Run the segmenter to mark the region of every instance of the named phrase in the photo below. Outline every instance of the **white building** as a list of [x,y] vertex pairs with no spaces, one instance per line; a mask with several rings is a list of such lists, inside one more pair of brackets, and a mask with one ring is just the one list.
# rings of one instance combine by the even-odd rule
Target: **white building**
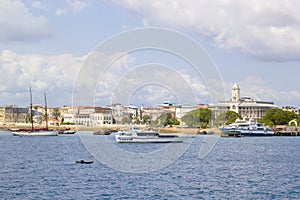
[[189,112],[198,108],[194,106],[182,106],[180,107],[176,107],[175,111],[175,115],[176,119],[180,119]]
[[112,115],[114,119],[116,124],[120,124],[122,123],[123,115],[123,106],[121,104],[117,103],[116,104],[112,104],[112,105],[108,107],[111,108],[112,112]]
[[81,114],[77,113],[79,114],[75,114],[75,124],[78,125],[87,126],[91,126],[92,124],[92,120],[90,118],[90,114]]
[[80,106],[76,107],[64,107],[60,109],[60,111],[65,123],[75,123],[76,125],[89,126],[97,126],[107,124],[113,124],[113,122],[112,109],[110,108],[97,107],[87,106]]
[[286,106],[282,107],[282,110],[289,111],[294,113],[298,115],[300,115],[300,110],[298,108],[290,106]]
[[156,108],[146,108],[142,107],[141,109],[142,117],[147,115],[149,116],[151,121],[154,121],[158,119],[161,114],[165,112],[163,108],[160,107]]
[[95,110],[95,112],[90,114],[91,124],[93,126],[98,126],[110,124],[113,124],[113,120],[112,109],[108,108],[96,107]]
[[217,116],[223,112],[229,111],[233,111],[241,115],[241,117],[249,118],[253,118],[258,119],[256,118],[261,118],[265,115],[266,111],[267,110],[271,108],[277,108],[277,106],[275,106],[273,102],[257,100],[253,99],[249,97],[241,97],[240,94],[240,89],[237,83],[232,88],[232,97],[230,101],[223,101],[218,103],[217,105],[213,106],[213,110],[215,111],[215,116]]

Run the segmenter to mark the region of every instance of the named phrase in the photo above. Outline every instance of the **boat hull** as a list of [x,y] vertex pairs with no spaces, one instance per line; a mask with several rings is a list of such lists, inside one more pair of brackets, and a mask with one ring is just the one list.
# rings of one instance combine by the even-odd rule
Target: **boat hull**
[[140,137],[124,136],[116,135],[116,142],[121,143],[180,143],[184,141],[185,137],[181,137],[172,135],[168,136],[162,135],[164,136],[160,135],[159,137]]
[[274,132],[272,131],[257,131],[246,130],[232,129],[228,129],[224,128],[226,129],[220,129],[223,137],[242,137],[240,136],[247,137],[265,137],[274,136]]
[[191,137],[168,134],[159,134],[159,133],[152,130],[145,131],[134,127],[129,131],[118,131],[116,135],[115,136],[116,142],[121,143],[180,143],[184,141],[186,139]]
[[58,134],[75,134],[76,132],[77,131],[69,130],[61,130],[63,131],[58,131]]
[[54,130],[55,131],[38,131],[34,132],[26,131],[12,131],[12,133],[11,131],[12,135],[17,136],[58,136],[58,131]]
[[237,119],[235,123],[230,124],[226,127],[224,127],[220,128],[221,131],[223,135],[228,136],[245,136],[245,137],[249,136],[260,137],[260,136],[264,137],[275,136],[274,131],[268,128],[263,124],[261,123],[257,123],[254,118],[250,118],[248,121],[244,120],[241,120]]

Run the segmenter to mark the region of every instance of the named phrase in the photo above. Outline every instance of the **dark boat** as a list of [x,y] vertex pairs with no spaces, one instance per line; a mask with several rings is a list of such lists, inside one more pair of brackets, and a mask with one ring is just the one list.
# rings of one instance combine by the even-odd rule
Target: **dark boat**
[[95,161],[90,161],[80,160],[76,160],[76,163],[85,164],[91,164]]
[[94,132],[93,135],[109,135],[115,132],[118,132],[118,130],[114,130],[108,129],[110,130],[104,130],[106,131],[99,130]]
[[104,133],[104,135],[109,135],[115,132],[118,132],[118,130],[105,130]]

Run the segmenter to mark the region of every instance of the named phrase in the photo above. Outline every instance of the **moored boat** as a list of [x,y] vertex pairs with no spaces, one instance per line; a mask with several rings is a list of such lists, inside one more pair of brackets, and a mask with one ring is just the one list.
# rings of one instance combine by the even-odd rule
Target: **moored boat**
[[32,99],[31,86],[29,91],[30,93],[30,113],[31,129],[24,128],[22,129],[15,130],[11,130],[11,134],[15,136],[56,136],[58,135],[58,131],[56,130],[50,130],[48,129],[48,125],[47,116],[48,118],[47,112],[47,108],[46,93],[44,93],[45,105],[46,126],[45,128],[34,128],[33,121],[32,101]]
[[56,130],[50,130],[46,131],[12,131],[11,133],[15,136],[56,136],[58,135],[58,131]]
[[134,127],[129,131],[118,131],[116,135],[115,136],[116,142],[123,143],[179,143],[184,141],[187,137],[177,135],[169,134],[161,134],[155,131],[151,130],[145,131]]
[[75,130],[67,129],[63,130],[59,130],[58,133],[59,134],[74,134],[77,132]]
[[249,121],[237,119],[235,122],[225,127],[220,128],[221,131],[224,136],[238,136],[236,137],[245,136],[274,136],[274,131],[270,129],[268,129],[265,125],[261,123],[257,123],[254,118],[250,118]]
[[76,160],[76,163],[85,164],[92,164],[94,161],[93,160],[91,161],[80,160]]

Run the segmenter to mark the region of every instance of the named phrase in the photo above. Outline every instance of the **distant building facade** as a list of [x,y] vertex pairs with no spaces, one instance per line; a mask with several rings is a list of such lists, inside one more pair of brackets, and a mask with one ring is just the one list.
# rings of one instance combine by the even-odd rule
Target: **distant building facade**
[[108,124],[113,124],[112,108],[102,107],[83,106],[79,106],[77,107],[63,107],[60,109],[61,117],[62,118],[64,123],[73,123],[77,125],[90,126],[98,126]]
[[0,110],[0,122],[5,123],[27,123],[29,119],[28,117],[29,111],[29,109],[28,108],[12,107],[8,106],[10,107],[1,107]]
[[282,107],[282,110],[289,111],[294,113],[298,115],[300,115],[300,110],[298,108],[290,106],[286,106]]
[[218,103],[219,104],[213,106],[213,110],[215,111],[215,116],[217,116],[222,113],[225,112],[229,111],[233,111],[241,115],[241,117],[246,118],[255,118],[255,119],[263,117],[268,109],[273,108],[277,108],[277,106],[275,106],[273,102],[256,100],[249,97],[241,97],[240,94],[240,89],[238,85],[239,84],[234,84],[232,88],[232,97],[230,101],[222,101]]

